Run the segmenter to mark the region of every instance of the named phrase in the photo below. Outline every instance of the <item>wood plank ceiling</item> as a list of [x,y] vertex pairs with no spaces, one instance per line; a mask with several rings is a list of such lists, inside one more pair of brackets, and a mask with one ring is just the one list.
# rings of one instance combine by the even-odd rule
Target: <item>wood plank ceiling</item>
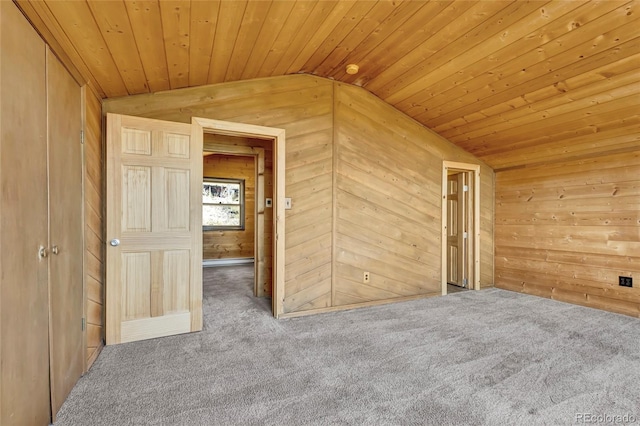
[[[236,0],[232,1],[103,1],[15,0],[60,57],[105,98],[294,73],[307,73],[361,86],[469,152],[475,154],[497,170],[564,159],[637,149],[640,139],[640,1],[401,1]],[[352,62],[360,66],[360,73],[348,76],[344,67]]]

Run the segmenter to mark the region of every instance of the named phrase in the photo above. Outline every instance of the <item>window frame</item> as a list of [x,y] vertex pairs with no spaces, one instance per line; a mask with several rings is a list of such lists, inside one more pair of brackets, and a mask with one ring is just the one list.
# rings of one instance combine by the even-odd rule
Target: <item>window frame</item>
[[240,187],[238,204],[209,203],[205,203],[203,198],[202,202],[203,214],[204,216],[204,207],[208,205],[215,206],[239,206],[240,214],[240,225],[225,225],[215,226],[202,224],[203,231],[224,231],[228,230],[245,231],[245,179],[229,178],[204,177],[202,185],[204,190],[204,185],[208,184],[217,183],[238,184]]

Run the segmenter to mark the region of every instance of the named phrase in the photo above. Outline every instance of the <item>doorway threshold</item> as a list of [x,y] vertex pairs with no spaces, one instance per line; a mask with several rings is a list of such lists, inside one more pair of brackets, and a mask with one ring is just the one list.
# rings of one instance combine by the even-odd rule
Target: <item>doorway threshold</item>
[[228,266],[237,265],[254,264],[254,258],[227,258],[225,259],[203,259],[202,266],[205,267],[209,267]]
[[447,294],[457,293],[462,292],[468,291],[470,289],[447,283]]

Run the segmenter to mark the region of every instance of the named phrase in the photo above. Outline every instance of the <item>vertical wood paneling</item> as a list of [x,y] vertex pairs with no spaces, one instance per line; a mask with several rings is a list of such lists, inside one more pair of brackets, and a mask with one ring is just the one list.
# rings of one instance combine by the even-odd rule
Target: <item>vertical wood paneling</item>
[[[56,17],[58,23],[65,33],[72,39],[83,40],[82,45],[76,48],[93,76],[100,82],[100,86],[107,96],[123,96],[129,94],[117,66],[95,21],[91,11],[86,2],[77,2],[73,8],[63,2],[51,1],[45,1],[46,5]],[[89,23],[92,25],[86,25],[82,23]]]
[[618,276],[632,276],[637,282],[640,272],[640,150],[630,153],[596,157],[586,160],[562,162],[552,165],[497,172],[496,180],[496,286],[503,288],[640,317],[640,292],[635,282],[633,288],[619,287]]
[[[333,67],[330,75],[340,81],[354,82],[359,76],[346,74],[345,67],[348,62],[362,65],[369,69],[370,59],[370,54],[390,37],[397,33],[400,39],[407,34],[404,30],[405,25],[408,25],[411,19],[416,18],[421,19],[422,28],[427,28],[425,15],[420,16],[419,11],[424,7],[430,7],[437,3],[418,2],[411,1],[401,3],[380,25],[376,30],[371,33],[357,46],[350,49],[343,49],[343,57],[341,62],[326,65]],[[439,4],[447,4],[444,2],[436,2]],[[358,52],[354,55],[352,52]]]
[[273,71],[284,56],[291,43],[303,29],[307,16],[314,10],[315,6],[314,2],[302,1],[296,1],[286,20],[282,22],[281,27],[277,29],[277,34],[263,62],[259,67],[257,71],[257,76],[263,77],[273,75]]
[[385,21],[393,12],[397,12],[402,7],[412,3],[410,2],[403,3],[401,2],[379,2],[365,15],[355,28],[350,31],[341,42],[323,61],[316,69],[316,73],[322,75],[328,75],[335,66],[342,63],[347,56],[362,42],[370,36],[375,30],[380,28],[381,23]]
[[104,290],[104,267],[105,255],[104,248],[105,244],[104,235],[104,186],[103,182],[104,162],[102,139],[102,108],[100,99],[89,89],[85,87],[84,96],[85,117],[84,132],[84,155],[85,169],[84,182],[85,194],[84,201],[85,223],[85,280],[87,337],[86,335],[87,368],[93,363],[103,346]]
[[258,36],[264,23],[264,18],[268,13],[271,6],[271,1],[259,0],[251,0],[247,4],[234,46],[225,75],[224,81],[232,81],[241,80],[241,76],[250,55],[251,55]]
[[209,68],[208,83],[218,83],[223,81],[230,63],[235,43],[247,4],[246,0],[238,1],[225,1],[221,2],[220,6],[213,47],[211,55]]
[[143,93],[149,91],[146,78],[138,50],[131,47],[135,45],[135,40],[124,2],[87,2],[98,27],[121,74],[128,93]]
[[190,26],[191,22],[190,9],[191,4],[190,1],[164,1],[159,3],[165,49],[166,53],[170,85],[172,89],[187,87],[189,84],[189,71],[190,57],[189,53],[190,41]]
[[64,32],[57,23],[52,13],[43,2],[32,3],[27,0],[16,0],[14,3],[19,7],[24,15],[30,22],[44,40],[73,76],[76,81],[81,85],[88,83],[100,96],[104,96],[104,92],[92,77],[86,65],[76,50],[68,36]]
[[132,30],[134,35],[139,56],[143,65],[149,88],[152,92],[169,89],[170,85],[166,54],[164,42],[160,42],[163,38],[159,5],[157,1],[149,0],[139,0],[134,2],[125,2],[130,21],[132,22]]
[[[634,150],[638,141],[636,128],[640,101],[640,75],[637,71],[639,2],[626,0],[591,1],[587,0],[399,1],[252,0],[212,1],[170,0],[93,1],[15,0],[80,84],[88,80],[100,96],[109,97],[263,77],[306,73],[364,87],[369,91],[497,170],[552,161],[559,157],[567,160]],[[357,75],[346,74],[345,65],[353,63],[360,65]]]
[[207,83],[216,28],[218,24],[218,14],[220,6],[220,1],[196,1],[191,3],[190,47],[189,86],[196,86],[203,85]]
[[284,22],[285,22],[296,3],[293,1],[274,1],[264,19],[264,21],[259,35],[252,47],[252,52],[248,59],[242,74],[241,79],[250,79],[258,76],[261,66],[265,60],[269,53],[270,48],[278,36],[278,32],[272,30],[275,28],[281,28]]
[[292,61],[301,50],[307,43],[317,32],[325,21],[326,17],[338,6],[339,2],[317,2],[304,21],[299,31],[296,32],[295,36],[290,39],[286,50],[283,56],[270,75],[282,75],[287,73]]

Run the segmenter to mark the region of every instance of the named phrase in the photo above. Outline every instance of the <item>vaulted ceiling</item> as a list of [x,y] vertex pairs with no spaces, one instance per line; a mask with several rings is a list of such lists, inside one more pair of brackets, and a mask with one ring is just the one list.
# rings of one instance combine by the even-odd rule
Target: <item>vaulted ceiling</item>
[[[498,169],[638,149],[640,137],[640,1],[494,1],[314,1],[310,0],[144,1],[103,1],[15,0],[20,7],[78,79],[86,81],[103,97],[114,97],[232,81],[296,73],[308,73],[364,87],[388,103]],[[357,64],[361,70],[353,76],[345,73],[346,64]]]

